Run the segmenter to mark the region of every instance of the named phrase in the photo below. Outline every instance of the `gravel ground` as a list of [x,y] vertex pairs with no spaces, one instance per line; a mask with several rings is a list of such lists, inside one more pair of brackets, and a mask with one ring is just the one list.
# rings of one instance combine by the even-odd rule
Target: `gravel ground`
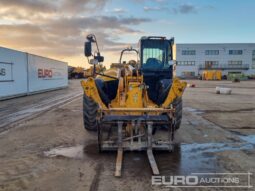
[[[12,191],[23,190],[47,191],[52,190],[88,190],[92,191],[97,190],[167,190],[171,188],[151,184],[151,171],[145,152],[131,152],[125,153],[121,179],[114,176],[116,153],[97,153],[97,134],[84,131],[82,116],[82,90],[77,80],[73,80],[67,89],[44,93],[0,102],[0,190],[8,190]],[[255,81],[247,81],[239,83],[234,83],[226,81],[199,81],[195,80],[187,82],[196,84],[196,88],[187,88],[183,98],[184,104],[183,119],[181,127],[176,134],[174,153],[154,153],[161,175],[189,175],[193,173],[243,173],[252,172],[250,184],[254,186],[255,160],[255,120],[254,116],[255,110]],[[249,189],[245,188],[183,188],[177,187],[170,190],[254,190],[254,187]],[[215,86],[231,87],[233,93],[229,95],[215,95]],[[240,176],[240,182],[247,185],[247,176]]]

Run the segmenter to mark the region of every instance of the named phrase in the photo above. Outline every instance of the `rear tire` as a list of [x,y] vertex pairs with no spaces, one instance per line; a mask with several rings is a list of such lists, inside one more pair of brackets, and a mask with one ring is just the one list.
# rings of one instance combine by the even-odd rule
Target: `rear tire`
[[176,98],[173,102],[173,106],[175,109],[175,118],[174,129],[176,130],[180,128],[182,117],[182,99],[183,98],[180,97]]
[[97,131],[97,122],[96,118],[97,114],[98,106],[96,102],[94,102],[94,100],[88,97],[84,94],[83,99],[83,114],[84,128],[89,131]]

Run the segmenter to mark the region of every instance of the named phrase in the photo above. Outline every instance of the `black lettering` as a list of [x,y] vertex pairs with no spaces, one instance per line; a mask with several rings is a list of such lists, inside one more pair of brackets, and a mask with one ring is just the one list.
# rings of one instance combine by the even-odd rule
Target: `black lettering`
[[6,70],[3,68],[0,69],[0,74],[1,76],[5,76],[6,74]]

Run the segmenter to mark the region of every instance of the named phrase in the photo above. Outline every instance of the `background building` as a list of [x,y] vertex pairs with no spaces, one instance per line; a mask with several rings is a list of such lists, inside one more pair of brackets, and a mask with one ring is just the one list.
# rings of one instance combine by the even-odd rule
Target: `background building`
[[223,44],[177,44],[176,51],[176,61],[177,59],[176,74],[177,76],[187,78],[192,77],[196,77],[201,74],[203,70],[221,70],[223,75],[226,75],[234,73],[240,73],[246,75],[255,75],[255,43],[225,43]]

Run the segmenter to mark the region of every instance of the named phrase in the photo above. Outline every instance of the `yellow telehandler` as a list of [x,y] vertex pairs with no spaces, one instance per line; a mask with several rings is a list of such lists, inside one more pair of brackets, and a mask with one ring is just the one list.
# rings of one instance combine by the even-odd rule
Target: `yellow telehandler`
[[[96,69],[96,65],[104,61],[104,57],[100,53],[95,35],[89,34],[85,43],[84,52],[90,64],[93,64],[95,69],[93,75],[82,81],[81,84],[84,90],[83,107],[84,126],[86,130],[97,131],[99,151],[117,151],[117,158],[116,163],[115,176],[121,176],[121,170],[124,151],[139,151],[146,150],[153,174],[160,174],[153,154],[153,150],[160,150],[173,151],[174,132],[180,127],[182,116],[182,95],[186,86],[186,82],[181,82],[178,78],[173,77],[174,55],[174,38],[168,39],[164,37],[154,36],[142,37],[139,42],[139,50],[129,48],[122,50],[120,57],[119,63],[112,64],[111,68],[102,73],[97,73]],[[128,52],[134,52],[137,56],[137,61],[123,62],[123,55]],[[93,52],[92,44],[96,44],[96,50]]]

